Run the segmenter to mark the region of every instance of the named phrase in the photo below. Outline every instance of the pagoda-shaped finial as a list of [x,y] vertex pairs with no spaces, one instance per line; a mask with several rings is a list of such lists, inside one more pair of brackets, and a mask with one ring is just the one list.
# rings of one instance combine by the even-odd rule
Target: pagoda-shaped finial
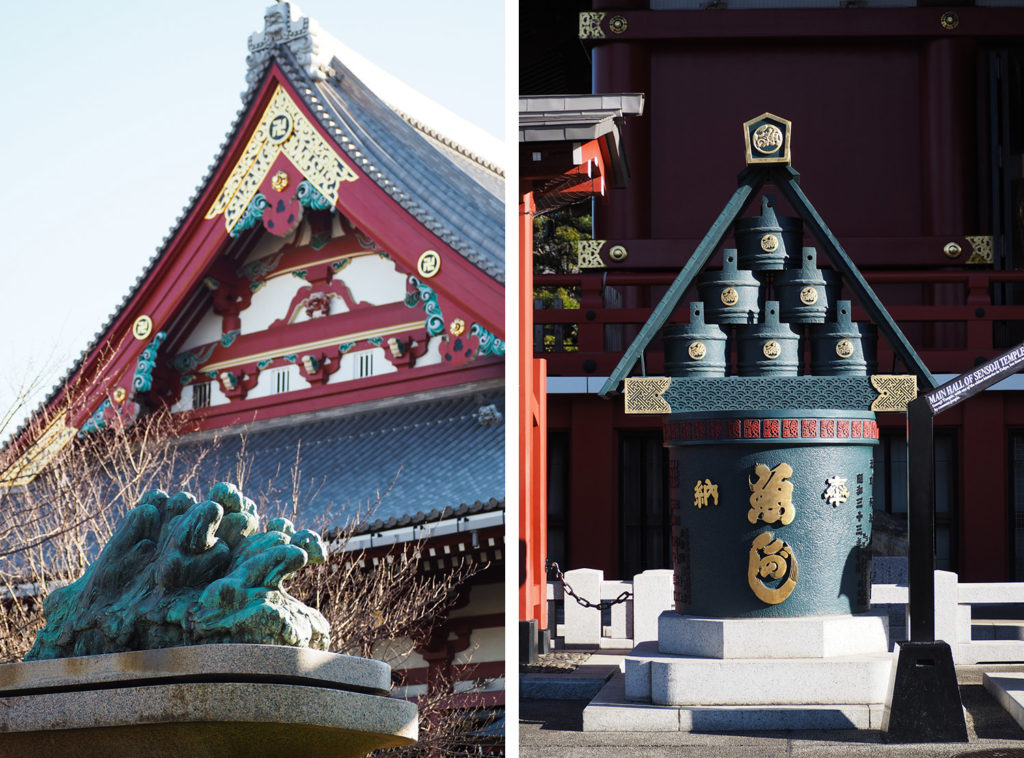
[[766,112],[744,123],[746,164],[771,163],[790,164],[790,148],[791,122],[773,114]]
[[314,81],[321,81],[331,74],[329,67],[330,57],[321,57],[317,37],[320,27],[316,21],[305,16],[294,2],[277,2],[266,9],[264,16],[265,25],[263,32],[255,32],[249,36],[246,79],[251,88],[260,82],[267,61],[270,57],[274,48],[280,45],[288,47],[298,62]]

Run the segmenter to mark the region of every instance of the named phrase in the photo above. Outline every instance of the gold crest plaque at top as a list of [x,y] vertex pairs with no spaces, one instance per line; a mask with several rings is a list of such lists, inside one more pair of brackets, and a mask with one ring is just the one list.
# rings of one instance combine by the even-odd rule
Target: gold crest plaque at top
[[767,112],[743,124],[747,164],[758,163],[775,163],[786,164],[790,163],[791,122]]
[[278,85],[253,134],[205,217],[210,220],[223,212],[226,227],[229,232],[235,227],[266,177],[278,155],[283,153],[310,183],[333,204],[337,202],[341,183],[357,181],[358,175],[320,134],[284,89]]

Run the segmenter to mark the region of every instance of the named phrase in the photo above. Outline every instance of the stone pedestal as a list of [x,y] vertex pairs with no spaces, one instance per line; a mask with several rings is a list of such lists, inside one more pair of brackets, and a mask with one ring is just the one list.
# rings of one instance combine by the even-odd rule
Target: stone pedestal
[[404,745],[416,741],[417,713],[415,704],[389,697],[391,669],[382,662],[294,647],[234,644],[196,646],[0,665],[0,755],[32,755],[88,757],[157,756],[358,756],[378,748]]
[[659,619],[659,642],[639,644],[625,660],[625,675],[608,684],[584,710],[584,731],[639,730],[724,731],[787,729],[880,729],[894,657],[888,650],[887,619],[874,615],[806,617],[787,619],[720,619],[688,617],[665,611]]

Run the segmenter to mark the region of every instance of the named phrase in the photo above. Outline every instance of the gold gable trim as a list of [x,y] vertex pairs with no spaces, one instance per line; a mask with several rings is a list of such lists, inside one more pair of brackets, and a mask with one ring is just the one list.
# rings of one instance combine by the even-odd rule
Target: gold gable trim
[[76,429],[66,426],[62,414],[47,426],[38,440],[34,443],[5,470],[0,475],[0,487],[22,486],[31,483],[76,435]]
[[315,188],[333,204],[337,204],[341,182],[354,182],[359,178],[355,170],[348,165],[305,116],[283,87],[278,85],[253,134],[205,217],[210,219],[224,213],[226,230],[230,233],[241,218],[278,156],[283,153]]

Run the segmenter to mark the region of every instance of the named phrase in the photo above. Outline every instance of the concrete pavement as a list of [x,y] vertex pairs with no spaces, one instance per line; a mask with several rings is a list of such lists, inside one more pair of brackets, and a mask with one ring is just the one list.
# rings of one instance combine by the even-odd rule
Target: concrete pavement
[[[641,732],[582,732],[582,713],[588,699],[566,697],[522,700],[520,704],[520,757],[525,758],[589,758],[639,756],[651,757],[778,758],[832,756],[875,758],[892,755],[907,758],[944,758],[948,756],[973,756],[977,758],[1024,758],[1024,732],[981,685],[983,671],[1024,671],[1022,665],[958,667],[957,671],[970,741],[962,744],[895,744],[888,741],[887,735],[876,731],[853,731],[729,733]],[[572,672],[578,682],[574,685],[566,678],[566,693],[599,673],[597,666],[608,672],[607,650],[592,668],[585,665]],[[558,687],[555,677],[572,675],[551,674],[544,686],[553,692]],[[523,679],[532,680],[537,674],[526,674]]]

